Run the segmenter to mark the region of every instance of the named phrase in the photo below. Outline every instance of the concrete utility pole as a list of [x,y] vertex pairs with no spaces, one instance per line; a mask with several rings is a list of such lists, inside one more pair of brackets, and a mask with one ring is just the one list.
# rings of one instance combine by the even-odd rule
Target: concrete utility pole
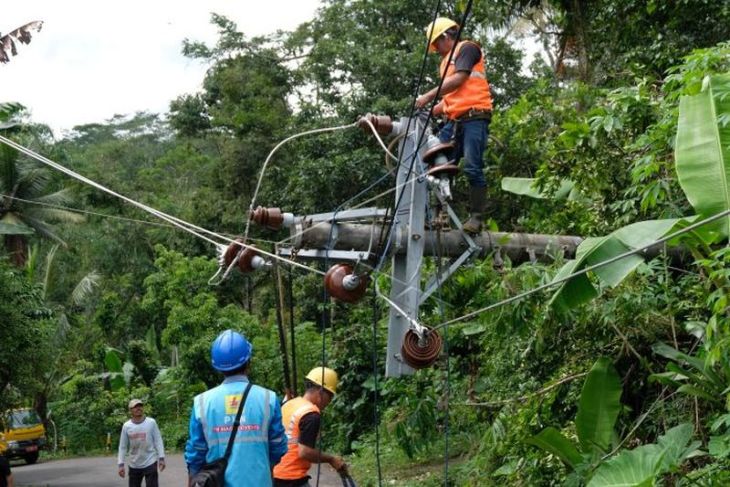
[[[473,257],[485,257],[492,253],[499,254],[517,264],[529,261],[552,262],[557,254],[561,254],[566,258],[573,258],[577,247],[582,241],[582,237],[572,236],[495,232],[483,232],[471,237],[480,249]],[[331,243],[331,249],[338,250],[368,252],[371,236],[380,232],[383,224],[334,223],[337,228],[337,240]],[[445,258],[456,257],[462,254],[467,247],[459,232],[454,230],[424,230],[424,255],[431,257],[439,256]],[[295,234],[293,241],[295,247],[299,249],[320,249],[328,246],[333,223],[328,222],[313,223],[306,220],[303,233]],[[402,234],[395,236],[391,244],[396,254],[406,253],[406,235]],[[297,256],[303,259],[311,258],[309,253],[298,251]]]

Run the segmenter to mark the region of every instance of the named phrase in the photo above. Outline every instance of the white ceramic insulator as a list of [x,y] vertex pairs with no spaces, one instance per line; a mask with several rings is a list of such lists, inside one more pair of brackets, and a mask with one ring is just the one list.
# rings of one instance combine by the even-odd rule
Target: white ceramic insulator
[[343,278],[342,284],[344,289],[351,291],[355,290],[360,284],[360,277],[354,274],[349,274]]

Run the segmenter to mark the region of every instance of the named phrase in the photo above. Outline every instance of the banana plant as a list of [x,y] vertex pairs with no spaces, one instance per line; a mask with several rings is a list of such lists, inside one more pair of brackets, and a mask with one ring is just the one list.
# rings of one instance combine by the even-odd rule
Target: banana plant
[[583,200],[582,196],[575,186],[575,182],[567,179],[560,180],[560,187],[551,195],[540,189],[537,183],[538,179],[534,178],[504,177],[501,181],[501,189],[514,194],[526,196],[537,199],[551,199],[558,200],[566,198],[572,201]]
[[[565,263],[553,280],[559,280],[583,268],[603,262],[628,251],[638,249],[672,233],[694,222],[730,209],[730,72],[722,75],[709,76],[704,79],[701,91],[695,95],[683,97],[680,101],[678,126],[675,149],[675,160],[679,183],[697,214],[684,218],[644,221],[621,228],[606,236],[586,239],[577,249],[576,258]],[[567,281],[561,285],[551,298],[550,303],[556,310],[565,311],[588,301],[599,294],[588,275],[584,274]],[[618,285],[643,262],[643,257],[635,254],[595,270],[594,274],[601,286],[613,287]],[[727,240],[730,235],[730,215],[697,229],[687,237],[693,241],[693,245],[701,247]],[[667,245],[677,245],[680,240],[676,239]]]
[[651,374],[650,379],[676,388],[677,392],[690,395],[709,402],[717,406],[724,406],[729,399],[730,387],[730,365],[723,363],[714,366],[706,360],[679,351],[664,343],[660,342],[652,346],[654,353],[670,360],[666,372]]
[[[632,450],[620,450],[616,447],[614,427],[621,408],[620,398],[622,393],[621,381],[609,358],[601,358],[594,364],[587,377],[581,393],[575,424],[578,442],[568,439],[555,427],[549,427],[526,441],[559,458],[572,471],[566,481],[566,485],[582,485],[586,482],[588,487],[644,487],[656,485],[657,478],[666,473],[676,471],[686,459],[703,454],[699,449],[700,441],[691,442],[692,424],[682,424],[669,430],[654,443],[640,446]],[[619,450],[613,457],[614,450]]]
[[134,365],[128,361],[122,362],[122,352],[109,346],[105,355],[104,361],[107,371],[101,375],[103,379],[108,379],[110,387],[112,391],[117,391],[126,386],[129,386],[134,375]]

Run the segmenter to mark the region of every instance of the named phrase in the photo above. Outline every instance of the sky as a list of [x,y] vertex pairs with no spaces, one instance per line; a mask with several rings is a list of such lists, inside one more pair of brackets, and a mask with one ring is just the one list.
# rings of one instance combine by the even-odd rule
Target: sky
[[6,64],[0,64],[0,102],[19,102],[29,109],[32,122],[48,124],[58,136],[79,124],[102,123],[117,114],[132,114],[138,111],[167,113],[170,101],[181,95],[199,90],[207,67],[199,61],[186,58],[181,54],[183,38],[213,45],[217,38],[215,27],[210,24],[211,12],[222,14],[238,24],[238,29],[248,37],[292,29],[313,17],[320,0],[271,0],[263,2],[249,0],[11,0],[1,9],[0,32],[4,34],[30,21],[41,20],[45,22],[40,32],[33,31],[31,44],[19,46],[17,55]]

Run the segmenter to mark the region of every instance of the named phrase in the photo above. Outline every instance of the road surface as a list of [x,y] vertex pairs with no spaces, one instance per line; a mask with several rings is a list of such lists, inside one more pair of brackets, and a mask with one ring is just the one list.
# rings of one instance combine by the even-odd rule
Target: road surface
[[[26,465],[22,462],[13,461],[11,466],[16,487],[127,487],[127,479],[120,478],[117,473],[116,457],[88,457],[65,460],[44,461],[42,457],[36,465]],[[159,487],[186,487],[187,472],[181,454],[167,456],[167,469],[159,475]],[[342,483],[339,477],[329,465],[322,465],[319,486],[324,487],[341,487]],[[312,485],[316,485],[316,465],[309,474],[313,476]]]

